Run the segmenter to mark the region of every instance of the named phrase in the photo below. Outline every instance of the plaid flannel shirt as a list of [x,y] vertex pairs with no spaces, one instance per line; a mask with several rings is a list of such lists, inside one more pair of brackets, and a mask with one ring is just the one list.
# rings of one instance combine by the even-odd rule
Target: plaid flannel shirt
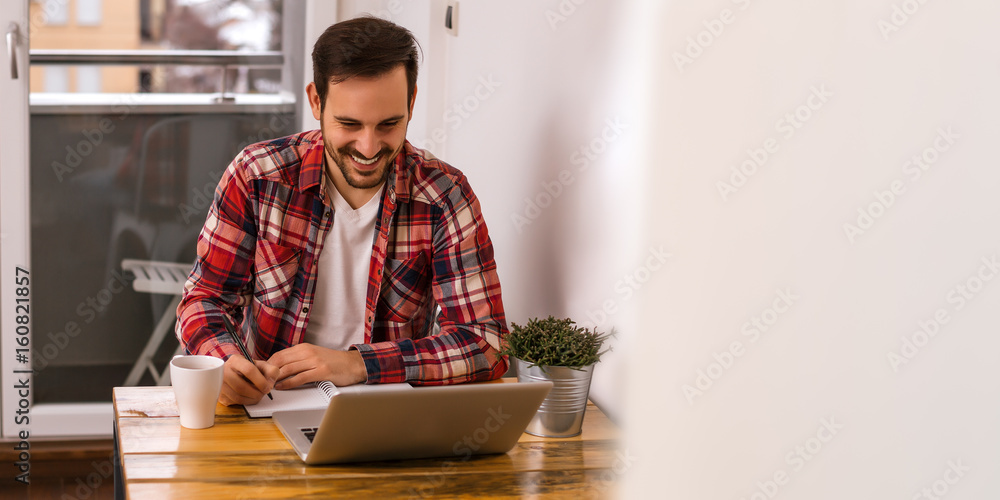
[[[365,316],[364,344],[353,345],[363,356],[369,383],[411,382],[418,384],[448,384],[499,378],[507,369],[507,360],[496,351],[507,328],[491,241],[476,197],[462,172],[407,143],[391,168],[381,200],[370,264]],[[324,141],[319,131],[310,131],[247,147],[233,161],[222,176],[197,244],[197,258],[177,311],[176,333],[187,353],[228,357],[239,352],[225,330],[222,314],[230,314],[256,359],[267,359],[274,353],[303,341],[316,286],[318,256],[332,225],[333,209],[325,195],[330,186],[324,174]],[[435,318],[441,330],[432,335]]]

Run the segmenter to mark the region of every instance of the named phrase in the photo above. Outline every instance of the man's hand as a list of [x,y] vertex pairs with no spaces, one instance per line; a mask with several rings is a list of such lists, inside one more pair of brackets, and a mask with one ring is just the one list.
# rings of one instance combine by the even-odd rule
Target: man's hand
[[275,388],[282,390],[294,388],[306,383],[327,380],[338,386],[353,385],[367,380],[367,374],[361,354],[356,350],[342,351],[325,348],[311,344],[302,343],[275,353],[267,362],[280,369]]
[[258,403],[274,386],[279,374],[278,368],[264,361],[256,361],[252,363],[238,355],[233,355],[224,363],[224,379],[219,401],[226,406],[230,406],[238,404],[246,405]]

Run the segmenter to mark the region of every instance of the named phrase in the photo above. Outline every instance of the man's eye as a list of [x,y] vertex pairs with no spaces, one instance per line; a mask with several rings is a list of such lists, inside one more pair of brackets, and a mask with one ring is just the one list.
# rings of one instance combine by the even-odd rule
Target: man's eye
[[355,122],[340,122],[343,127],[350,128],[355,128],[360,126],[360,124]]
[[397,121],[393,121],[391,122],[386,122],[382,123],[382,126],[385,128],[391,128],[396,126],[399,122]]

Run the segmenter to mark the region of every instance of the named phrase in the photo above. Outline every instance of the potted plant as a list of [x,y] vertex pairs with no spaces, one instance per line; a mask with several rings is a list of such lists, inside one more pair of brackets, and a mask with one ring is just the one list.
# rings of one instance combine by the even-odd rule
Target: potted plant
[[569,437],[578,435],[581,431],[594,366],[608,349],[601,350],[604,341],[615,332],[604,334],[577,326],[572,319],[558,319],[550,316],[546,319],[530,319],[524,327],[513,322],[510,332],[504,337],[501,353],[513,357],[519,382],[551,381],[554,385],[525,431],[530,434],[543,437]]

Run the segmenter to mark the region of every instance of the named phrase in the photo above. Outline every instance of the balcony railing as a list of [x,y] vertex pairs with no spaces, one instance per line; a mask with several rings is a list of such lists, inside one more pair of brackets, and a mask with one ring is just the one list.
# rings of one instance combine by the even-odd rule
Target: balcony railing
[[247,111],[277,113],[293,111],[294,97],[286,95],[253,94],[237,96],[230,92],[227,75],[230,68],[282,68],[286,62],[283,53],[278,51],[252,52],[217,50],[64,50],[34,49],[29,52],[31,65],[86,65],[151,66],[179,65],[192,66],[214,66],[223,69],[219,94],[179,94],[149,93],[129,95],[113,94],[100,94],[83,97],[78,95],[71,102],[67,102],[64,96],[52,96],[42,93],[31,95],[32,114],[68,113],[73,114],[94,112],[95,109],[125,102],[132,108],[139,106],[144,111],[152,113],[167,112],[195,112]]
[[54,50],[32,49],[30,53],[30,64],[69,64],[130,65],[202,65],[226,67],[240,66],[245,67],[281,67],[284,62],[284,55],[279,51],[263,52],[250,52],[211,50]]

